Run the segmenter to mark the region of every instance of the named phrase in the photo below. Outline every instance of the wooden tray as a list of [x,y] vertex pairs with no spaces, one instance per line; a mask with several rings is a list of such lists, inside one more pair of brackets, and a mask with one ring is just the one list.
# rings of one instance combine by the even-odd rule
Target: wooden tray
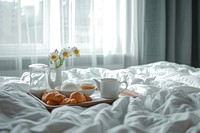
[[96,105],[100,103],[104,103],[111,104],[117,99],[111,99],[97,98],[93,98],[93,100],[91,101],[80,103],[73,104],[59,105],[48,105],[41,100],[33,94],[29,92],[27,93],[41,103],[50,111],[56,108],[64,106],[77,106],[86,107],[90,107]]
[[[48,105],[42,101],[39,99],[41,98],[39,98],[33,94],[29,92],[27,93],[41,103],[50,111],[56,108],[64,106],[74,106],[89,107],[102,103],[112,104],[116,99],[109,99],[101,98],[98,91],[96,94],[94,92],[94,98],[93,95],[91,96],[93,100],[91,101],[80,103],[73,104],[59,105]],[[139,96],[140,94],[133,91],[126,89],[128,90],[126,90],[121,93],[120,93],[119,97],[124,96],[129,96],[134,98]]]

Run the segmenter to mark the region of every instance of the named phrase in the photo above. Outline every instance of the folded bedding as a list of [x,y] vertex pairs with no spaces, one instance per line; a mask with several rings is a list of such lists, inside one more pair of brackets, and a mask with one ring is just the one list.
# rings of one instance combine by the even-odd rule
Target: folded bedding
[[128,83],[128,89],[136,92],[141,95],[135,98],[128,96],[121,96],[111,104],[101,103],[90,107],[72,106],[65,105],[54,109],[52,111],[48,111],[45,106],[26,93],[29,92],[29,72],[25,72],[22,76],[17,78],[5,77],[0,77],[0,132],[25,133],[69,133],[73,132],[82,133],[102,133],[106,132],[111,133],[160,133],[174,132],[183,133],[195,133],[200,132],[200,69],[181,64],[172,63],[172,62],[162,61],[143,65],[133,66],[123,69],[113,70],[102,68],[93,67],[85,69],[81,69],[75,68],[63,71],[62,76],[63,82],[76,83],[85,81],[92,81],[92,79],[99,79],[107,77],[113,77],[121,80],[126,80]]

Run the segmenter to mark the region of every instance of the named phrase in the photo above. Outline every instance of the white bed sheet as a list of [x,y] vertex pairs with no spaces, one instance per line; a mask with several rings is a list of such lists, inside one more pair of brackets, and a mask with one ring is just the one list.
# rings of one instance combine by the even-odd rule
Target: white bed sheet
[[106,104],[100,104],[87,108],[75,106],[65,106],[55,109],[51,112],[47,111],[45,107],[27,94],[28,90],[29,73],[24,73],[21,78],[12,78],[0,77],[0,132],[25,133],[56,133],[63,132],[68,133],[72,132],[81,133],[101,133],[105,132],[112,133],[130,133],[157,132],[161,133],[170,132],[180,132],[195,133],[200,132],[200,69],[191,67],[186,65],[181,65],[164,61],[138,66],[133,66],[125,69],[117,70],[111,70],[103,68],[73,69],[67,71],[63,71],[63,82],[73,82],[92,81],[93,78],[100,79],[104,77],[114,77],[120,80],[127,80],[129,85],[129,89],[142,94],[138,98],[126,97],[121,97],[115,101],[112,105]]

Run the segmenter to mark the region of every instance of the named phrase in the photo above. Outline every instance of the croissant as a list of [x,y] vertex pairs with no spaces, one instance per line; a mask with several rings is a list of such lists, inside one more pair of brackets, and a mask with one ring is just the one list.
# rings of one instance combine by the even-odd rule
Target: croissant
[[87,102],[88,101],[92,101],[92,98],[88,96],[85,96]]
[[62,100],[66,98],[66,96],[63,96],[65,95],[59,93],[59,92],[55,90],[53,91],[48,91],[44,93],[41,99],[41,100],[47,104],[51,105],[55,105],[60,103]]
[[46,103],[46,104],[51,105],[58,105],[60,103],[50,100],[49,99]]
[[[47,91],[47,92],[45,92],[42,96],[41,100],[46,103],[48,101],[48,97],[50,97],[51,94],[53,96],[54,94]],[[49,96],[47,97],[47,96]]]
[[77,102],[77,100],[75,99],[66,98],[64,99],[60,102],[61,105],[68,104],[76,104]]
[[51,91],[46,91],[42,96],[41,100],[45,103],[49,105],[57,105],[72,104],[80,103],[88,101],[91,101],[92,99],[91,97],[87,96],[86,96],[81,92],[76,91],[71,93],[69,98],[64,95],[60,93],[56,90],[49,90]]
[[74,93],[73,91],[70,95],[70,99],[76,99],[77,100],[77,104],[78,103],[86,102],[86,99],[83,93],[76,91]]

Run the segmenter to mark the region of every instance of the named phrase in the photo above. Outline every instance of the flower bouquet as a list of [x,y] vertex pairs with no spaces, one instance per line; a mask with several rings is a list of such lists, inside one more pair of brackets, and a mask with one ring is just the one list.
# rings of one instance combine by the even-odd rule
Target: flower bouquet
[[66,48],[61,49],[60,53],[57,49],[53,52],[51,53],[50,53],[48,57],[50,64],[53,64],[55,68],[58,68],[62,66],[66,58],[67,58],[74,55],[76,56],[80,56],[80,50],[76,47],[71,47],[73,48],[68,47]]
[[[55,89],[57,86],[61,86],[62,85],[61,72],[61,67],[63,64],[66,58],[67,58],[74,55],[77,56],[79,56],[79,50],[75,47],[69,48],[71,47],[66,47],[68,48],[62,48],[60,52],[56,49],[55,51],[49,54],[48,58],[50,63],[54,65],[54,68],[50,68],[49,70],[48,77],[48,83],[51,89]],[[51,72],[52,70],[55,71],[55,79],[54,82],[51,78]]]

